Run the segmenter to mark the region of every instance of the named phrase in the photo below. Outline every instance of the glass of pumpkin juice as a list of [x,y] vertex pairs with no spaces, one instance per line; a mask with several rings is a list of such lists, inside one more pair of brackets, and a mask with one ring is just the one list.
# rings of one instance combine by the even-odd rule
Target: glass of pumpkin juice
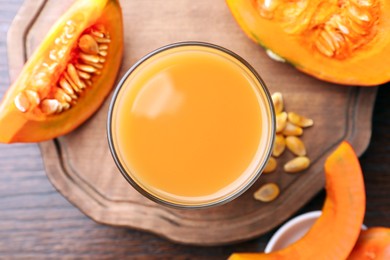
[[137,62],[125,75],[114,92],[108,115],[108,137],[110,149],[117,166],[127,181],[142,194],[160,204],[181,208],[202,208],[222,204],[235,198],[248,189],[259,177],[271,153],[275,132],[275,118],[271,99],[264,83],[254,69],[239,56],[219,46],[198,42],[183,42],[169,45],[154,51]]

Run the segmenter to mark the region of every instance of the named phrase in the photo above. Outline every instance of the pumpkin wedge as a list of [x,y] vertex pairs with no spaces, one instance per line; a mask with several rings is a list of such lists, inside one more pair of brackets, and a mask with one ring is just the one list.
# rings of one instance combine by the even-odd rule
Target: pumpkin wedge
[[46,36],[24,66],[19,76],[6,93],[0,105],[0,142],[6,143],[19,142],[38,142],[54,138],[72,131],[92,115],[100,106],[111,90],[120,66],[123,49],[123,39],[122,16],[120,5],[117,0],[77,0],[59,19],[48,32]]
[[390,259],[390,228],[382,227],[373,227],[362,231],[356,244],[348,258],[348,260],[355,260]]
[[302,0],[291,1],[287,0],[226,0],[233,15],[241,28],[252,40],[266,48],[272,57],[280,57],[290,63],[298,69],[320,79],[335,83],[348,85],[373,86],[390,81],[390,33],[390,0],[346,0],[342,1]]
[[250,259],[292,259],[296,260],[303,259],[346,259],[357,241],[363,221],[365,210],[365,192],[363,176],[358,159],[353,149],[349,143],[343,142],[327,159],[325,164],[326,192],[327,193],[321,216],[304,237],[282,250],[267,254],[263,253],[237,253],[232,255],[229,259],[233,260]]

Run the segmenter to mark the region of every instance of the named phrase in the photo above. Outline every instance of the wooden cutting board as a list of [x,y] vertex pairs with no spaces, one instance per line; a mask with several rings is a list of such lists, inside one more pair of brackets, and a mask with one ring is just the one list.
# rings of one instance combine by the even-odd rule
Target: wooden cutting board
[[[309,201],[325,185],[322,167],[326,156],[344,139],[350,140],[359,155],[367,148],[371,133],[371,117],[377,89],[338,86],[320,81],[301,73],[289,65],[275,62],[266,56],[264,50],[249,40],[236,24],[223,0],[179,0],[160,1],[156,0],[122,0],[125,34],[125,52],[119,78],[139,59],[149,52],[161,46],[174,42],[191,40],[204,41],[220,45],[233,51],[245,58],[260,74],[271,92],[279,91],[283,93],[287,110],[298,112],[315,120],[315,126],[304,131],[303,140],[306,144],[309,156],[312,160],[312,165],[307,171],[296,174],[288,174],[282,171],[282,164],[293,157],[288,151],[280,158],[277,171],[271,174],[264,175],[242,196],[230,203],[213,208],[201,210],[178,210],[160,206],[143,197],[128,184],[116,168],[109,151],[106,138],[106,122],[109,99],[92,118],[74,132],[51,141],[39,143],[48,177],[58,191],[83,212],[97,222],[117,226],[124,226],[153,232],[176,242],[203,245],[226,244],[246,240],[260,235],[270,230],[283,222]],[[24,63],[58,16],[71,4],[72,0],[26,0],[8,33],[8,50],[11,79],[15,79]],[[261,184],[273,181],[281,187],[281,195],[272,203],[262,203],[253,199],[253,193]]]

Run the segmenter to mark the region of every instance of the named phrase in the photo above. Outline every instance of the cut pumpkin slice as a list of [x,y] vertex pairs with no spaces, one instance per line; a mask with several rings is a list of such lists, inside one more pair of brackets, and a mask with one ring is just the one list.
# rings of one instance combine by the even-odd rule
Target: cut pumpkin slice
[[252,40],[266,48],[271,57],[276,57],[280,60],[286,60],[298,69],[320,79],[340,84],[366,86],[373,86],[388,82],[390,78],[390,34],[390,1],[384,0],[369,0],[365,1],[347,0],[343,1],[301,0],[292,1],[284,0],[226,0],[233,15],[241,28]]
[[373,227],[362,231],[356,244],[348,258],[348,260],[367,260],[378,259],[376,260],[385,259],[390,259],[390,228],[382,227]]
[[325,164],[326,190],[326,199],[322,210],[322,214],[305,236],[299,240],[284,249],[267,254],[263,253],[238,253],[231,255],[230,260],[258,259],[292,259],[296,260],[317,259],[346,259],[352,250],[358,238],[363,221],[365,210],[365,192],[363,176],[358,159],[352,147],[347,142],[343,142],[327,159]]
[[24,66],[19,76],[6,93],[0,105],[0,142],[6,143],[19,142],[38,142],[54,138],[72,131],[92,115],[100,106],[112,88],[120,66],[123,50],[123,39],[122,16],[120,5],[117,0],[78,0],[70,8],[53,26]]

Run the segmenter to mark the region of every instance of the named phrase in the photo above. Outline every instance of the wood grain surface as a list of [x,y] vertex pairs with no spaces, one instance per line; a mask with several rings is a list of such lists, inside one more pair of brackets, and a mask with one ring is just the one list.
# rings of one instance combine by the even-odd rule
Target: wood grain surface
[[[225,259],[232,251],[254,251],[263,250],[266,243],[273,231],[253,240],[228,246],[203,247],[179,245],[153,235],[143,232],[125,228],[114,228],[97,224],[89,219],[57,193],[47,180],[38,147],[34,145],[16,144],[18,145],[0,145],[0,258],[94,258],[98,259],[109,258],[170,258],[187,259],[191,258],[218,259]],[[376,102],[371,143],[368,149],[361,158],[361,162],[365,175],[367,194],[367,210],[365,222],[368,226],[389,225],[390,221],[390,144],[389,140],[390,122],[390,110],[389,105],[390,89],[385,86],[379,88],[378,98]],[[8,1],[0,0],[0,54],[0,97],[5,93],[9,83],[6,57],[5,34],[11,21],[23,1]],[[321,192],[299,212],[304,212],[321,207],[325,193]]]

